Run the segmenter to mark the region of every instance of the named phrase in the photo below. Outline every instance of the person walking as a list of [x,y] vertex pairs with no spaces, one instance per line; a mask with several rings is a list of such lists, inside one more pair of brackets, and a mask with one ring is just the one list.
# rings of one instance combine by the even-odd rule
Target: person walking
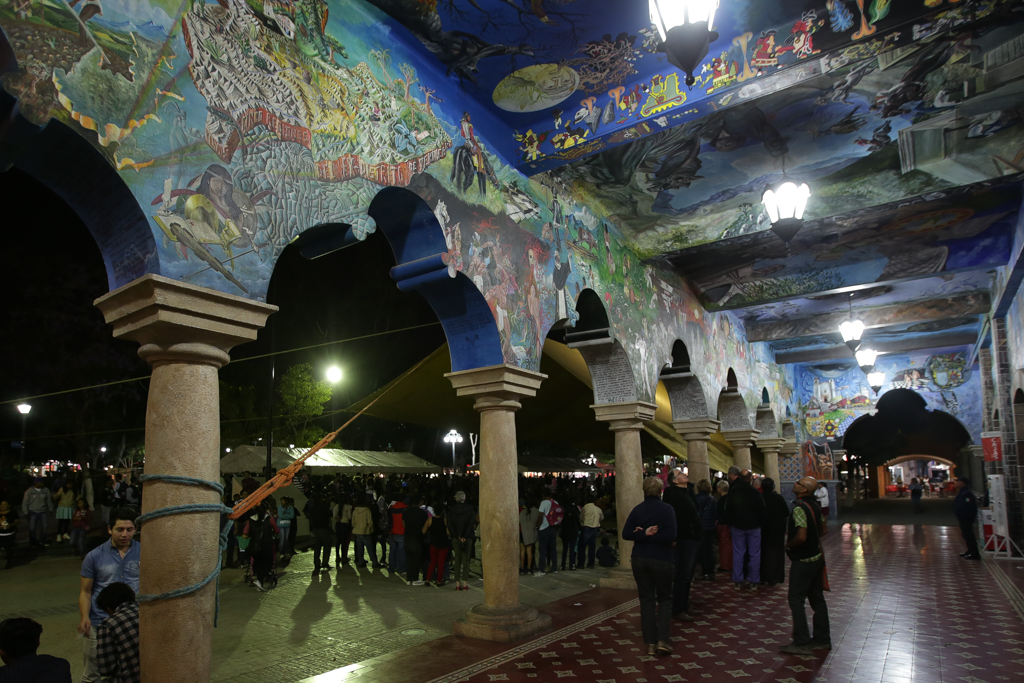
[[330,506],[321,490],[314,490],[311,498],[304,507],[304,512],[308,519],[311,534],[313,538],[314,566],[312,573],[316,575],[320,572],[328,572],[330,568],[330,557],[334,544],[332,530],[332,518]]
[[959,555],[969,560],[977,560],[981,559],[974,528],[978,512],[977,498],[970,488],[971,479],[964,477],[958,477],[954,484],[957,494],[953,503],[953,511],[958,521],[961,533],[967,547],[967,551]]
[[425,585],[425,581],[420,579],[424,555],[424,528],[429,518],[428,513],[423,509],[425,502],[421,495],[414,499],[415,504],[406,507],[402,513],[404,528],[404,546],[407,582],[412,585],[418,586]]
[[633,574],[638,588],[643,639],[649,655],[670,654],[673,650],[669,643],[672,608],[672,586],[675,569],[673,547],[677,535],[675,510],[661,500],[663,482],[654,476],[643,480],[644,500],[630,511],[623,525],[622,540],[633,541],[631,560]]
[[590,495],[581,512],[581,531],[578,546],[578,566],[584,565],[584,552],[586,551],[586,559],[585,566],[589,569],[593,569],[595,564],[596,542],[605,513],[596,504],[596,498]]
[[676,525],[676,537],[674,547],[674,574],[672,592],[672,617],[685,622],[693,622],[700,613],[690,610],[689,595],[702,534],[701,522],[695,501],[689,490],[688,475],[680,468],[674,468],[668,474],[667,481],[669,485],[661,499],[674,510]]
[[789,511],[789,507],[784,497],[775,490],[775,481],[767,477],[762,480],[762,494],[766,509],[765,522],[762,528],[761,549],[761,569],[760,574],[761,582],[770,586],[785,583],[785,548]]
[[355,537],[355,564],[357,568],[365,567],[368,562],[364,558],[364,548],[374,569],[380,568],[381,564],[378,560],[374,538],[374,524],[371,506],[375,506],[372,494],[367,494],[362,502],[355,506],[352,513],[352,533]]
[[[725,504],[725,518],[730,527],[733,555],[732,559],[734,588],[739,591],[744,587],[754,591],[760,581],[761,529],[765,520],[765,504],[761,495],[751,486],[752,474],[749,470],[744,470],[731,486]],[[745,568],[744,562],[745,556],[749,556],[749,562]]]
[[140,543],[133,540],[136,532],[135,520],[138,513],[129,508],[118,508],[111,512],[111,524],[108,528],[110,539],[88,553],[82,563],[78,603],[80,616],[78,631],[83,637],[83,658],[84,668],[81,683],[100,683],[102,679],[97,659],[97,640],[96,629],[109,615],[96,603],[96,599],[102,590],[114,582],[125,583],[136,593],[139,588],[141,550]]
[[68,480],[59,487],[53,495],[56,506],[57,532],[56,541],[59,543],[63,541],[70,541],[71,522],[76,505],[76,496],[72,482]]
[[559,535],[562,541],[561,568],[564,572],[567,568],[566,560],[568,555],[568,570],[577,570],[577,554],[580,531],[581,511],[575,500],[574,496],[570,494],[566,499],[566,503],[563,507],[564,513]]
[[31,619],[23,617],[4,619],[0,624],[0,656],[5,666],[0,667],[0,683],[72,683],[72,678],[69,660],[38,653],[43,628],[39,623]]
[[352,520],[353,508],[346,493],[342,493],[339,498],[334,510],[335,530],[335,563],[337,568],[349,565],[348,551],[352,535]]
[[80,560],[85,558],[85,539],[91,526],[93,516],[87,501],[84,497],[79,497],[76,503],[76,508],[72,514],[71,526],[70,543]]
[[730,488],[729,482],[725,480],[719,480],[716,486],[718,497],[716,504],[717,522],[717,534],[719,546],[719,571],[731,573],[733,568],[732,558],[733,554],[732,547],[732,539],[730,529],[725,517],[725,509],[726,501]]
[[[827,521],[830,511],[830,498],[828,488],[826,482],[819,482],[819,487],[814,494],[822,513],[823,518]],[[902,481],[901,483],[901,498],[902,496]]]
[[434,517],[428,518],[423,530],[429,543],[429,563],[423,580],[429,584],[436,570],[435,586],[440,587],[445,584],[444,577],[446,560],[451,546],[451,539],[448,529],[445,509],[442,503],[434,508]]
[[139,633],[139,604],[136,600],[136,593],[125,583],[115,582],[103,589],[96,598],[97,604],[110,615],[97,627],[97,660],[100,673],[113,683],[141,683]]
[[923,487],[916,477],[911,480],[909,487],[911,495],[911,505],[913,514],[918,514],[922,512],[922,503]]
[[45,547],[49,545],[46,540],[47,530],[48,514],[54,510],[54,503],[50,492],[44,488],[42,477],[35,477],[33,485],[26,490],[22,502],[22,516],[28,520],[28,524],[30,545],[34,547]]
[[468,590],[469,567],[471,546],[475,543],[476,512],[466,501],[466,494],[462,491],[457,491],[454,496],[455,504],[451,506],[446,516],[446,520],[453,547],[453,573],[457,591]]
[[717,505],[711,493],[711,482],[707,479],[702,479],[697,486],[696,506],[701,522],[701,542],[698,551],[698,562],[701,567],[701,580],[714,581],[715,563],[713,553],[713,544],[717,534]]
[[557,554],[557,541],[559,530],[564,518],[564,509],[553,497],[547,496],[538,507],[540,516],[537,522],[539,558],[537,570],[534,576],[543,576],[550,565],[550,573],[558,573]]
[[[793,641],[779,650],[784,654],[811,655],[815,649],[831,649],[831,643],[828,611],[824,596],[825,563],[820,540],[828,530],[814,497],[819,483],[812,477],[804,477],[793,485],[793,491],[796,496],[788,525],[786,551],[791,560],[788,599],[793,621]],[[809,630],[804,605],[808,601],[813,611],[813,633]]]

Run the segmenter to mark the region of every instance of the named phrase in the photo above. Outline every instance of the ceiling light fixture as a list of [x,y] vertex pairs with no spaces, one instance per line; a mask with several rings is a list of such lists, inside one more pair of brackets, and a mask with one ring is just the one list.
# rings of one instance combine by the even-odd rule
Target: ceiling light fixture
[[772,231],[787,245],[800,230],[803,225],[803,216],[807,201],[811,194],[807,183],[797,184],[787,179],[783,168],[783,181],[767,186],[762,197],[762,202],[769,216]]
[[867,379],[869,384],[874,391],[875,395],[877,396],[885,380],[885,373],[880,371],[874,371],[867,374]]
[[660,50],[666,53],[669,63],[687,74],[685,82],[691,88],[696,82],[693,72],[708,53],[710,44],[719,38],[719,34],[711,29],[719,0],[649,0],[650,18],[661,38]]
[[856,352],[861,343],[861,339],[865,326],[862,321],[853,317],[852,304],[853,293],[851,292],[849,302],[849,319],[840,324],[839,330],[844,342],[849,347],[852,352]]
[[869,348],[861,349],[856,352],[856,359],[859,366],[866,374],[871,373],[877,356],[877,351]]

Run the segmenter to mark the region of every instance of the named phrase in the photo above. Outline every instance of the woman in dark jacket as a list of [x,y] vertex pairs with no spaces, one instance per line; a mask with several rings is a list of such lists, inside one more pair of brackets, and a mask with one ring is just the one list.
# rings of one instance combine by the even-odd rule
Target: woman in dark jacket
[[643,480],[644,501],[632,509],[623,525],[622,539],[634,542],[631,557],[632,569],[639,593],[642,632],[648,655],[669,654],[673,651],[669,641],[672,609],[672,593],[675,570],[673,546],[677,536],[675,512],[672,507],[660,500],[663,484],[660,479],[652,477]]
[[729,526],[725,519],[725,505],[730,483],[723,479],[716,484],[719,495],[717,502],[717,532],[719,544],[719,557],[720,571],[731,573],[733,568],[733,555],[731,531]]
[[775,491],[775,481],[770,478],[764,478],[761,484],[762,493],[766,508],[766,522],[762,528],[761,549],[761,582],[770,585],[785,583],[785,546],[789,512],[789,508],[784,497]]

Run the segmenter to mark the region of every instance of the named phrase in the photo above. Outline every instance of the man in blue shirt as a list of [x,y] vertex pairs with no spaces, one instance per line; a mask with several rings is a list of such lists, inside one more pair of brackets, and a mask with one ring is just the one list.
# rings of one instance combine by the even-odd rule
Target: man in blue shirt
[[134,541],[136,512],[125,507],[112,512],[109,530],[111,537],[110,543],[103,543],[88,554],[82,563],[79,603],[80,616],[79,633],[84,637],[83,654],[84,668],[82,683],[94,683],[102,680],[97,662],[96,641],[96,629],[108,615],[97,606],[95,599],[104,588],[114,582],[125,583],[138,594],[139,588],[140,564],[140,544]]

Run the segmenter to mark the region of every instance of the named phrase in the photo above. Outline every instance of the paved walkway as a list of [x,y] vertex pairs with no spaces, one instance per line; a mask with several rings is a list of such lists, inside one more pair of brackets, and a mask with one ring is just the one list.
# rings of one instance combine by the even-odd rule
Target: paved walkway
[[[387,682],[437,683],[513,681],[545,683],[562,679],[611,683],[659,683],[675,681],[768,681],[791,683],[862,681],[866,683],[1020,681],[1024,663],[1024,614],[1017,611],[1020,595],[1012,602],[994,580],[989,562],[969,562],[958,557],[962,544],[957,531],[944,527],[847,525],[828,537],[826,547],[832,591],[828,595],[834,650],[811,656],[781,656],[777,649],[790,640],[791,624],[784,586],[750,593],[733,591],[730,581],[703,584],[698,599],[705,613],[695,624],[673,624],[674,655],[663,657],[647,657],[640,637],[636,599],[626,599],[572,623],[556,623],[553,633],[468,664],[462,642],[452,636],[430,644],[430,648],[418,647],[311,679],[305,683]],[[623,591],[590,591],[572,599],[577,604],[615,603],[604,594]],[[563,600],[543,608],[563,617],[573,603]]]
[[[409,587],[398,577],[347,568],[316,580],[310,579],[311,554],[301,554],[283,571],[278,588],[261,594],[243,584],[241,570],[226,570],[221,585],[221,623],[214,636],[214,683],[320,683],[359,682],[445,683],[501,680],[545,683],[563,678],[608,683],[649,683],[688,680],[901,683],[905,681],[1018,681],[1024,668],[1024,624],[1023,561],[968,562],[957,557],[962,545],[958,530],[950,527],[847,523],[833,528],[826,545],[832,590],[828,596],[835,650],[817,657],[785,657],[776,648],[789,641],[790,621],[784,587],[737,594],[727,580],[698,584],[696,599],[706,614],[695,624],[673,624],[674,655],[652,659],[643,654],[634,592],[594,589],[600,570],[586,570],[520,579],[522,600],[553,615],[554,629],[535,640],[512,647],[452,637],[451,623],[482,598],[479,578],[470,592],[456,592],[453,587]],[[20,612],[44,624],[42,651],[70,659],[76,679],[81,674],[80,641],[75,637],[79,562],[53,545],[38,558],[0,573],[0,619]]]

